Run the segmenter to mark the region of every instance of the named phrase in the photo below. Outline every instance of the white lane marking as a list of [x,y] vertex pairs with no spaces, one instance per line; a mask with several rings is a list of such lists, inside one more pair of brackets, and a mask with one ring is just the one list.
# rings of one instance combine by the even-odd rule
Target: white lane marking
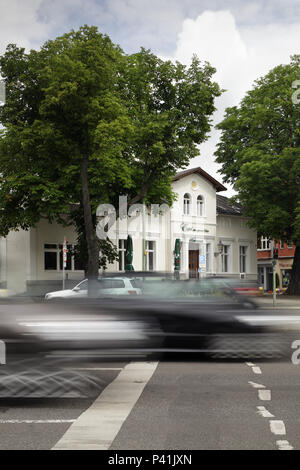
[[286,440],[277,440],[276,443],[277,447],[278,445],[279,450],[292,450],[294,449],[292,445]]
[[262,372],[260,368],[261,367],[252,367],[252,371],[256,374],[262,374]]
[[246,362],[246,365],[250,367],[252,367],[256,365],[250,362]]
[[258,411],[258,415],[259,414],[264,417],[267,418],[274,418],[274,414],[273,416],[264,406],[257,406]]
[[271,399],[271,392],[272,391],[263,389],[261,390],[262,389],[258,390],[258,398],[261,400],[266,401],[270,401]]
[[92,367],[83,368],[85,367],[81,368],[70,368],[70,370],[87,370],[94,371],[92,370],[99,371],[107,371],[105,370],[112,371],[120,371],[124,369],[122,368],[110,368]]
[[248,381],[249,384],[253,387],[259,389],[264,389],[265,387],[264,385],[255,383],[256,382]]
[[272,433],[276,435],[286,435],[286,430],[284,422],[281,420],[270,420],[269,425],[270,423],[270,428]]
[[8,420],[0,420],[0,424],[52,424],[69,423],[73,423],[77,420],[73,419],[58,419],[34,420],[11,419],[6,419]]
[[240,320],[244,321],[252,325],[259,325],[266,324],[264,325],[273,324],[280,325],[280,324],[284,325],[289,324],[298,324],[299,326],[300,321],[300,317],[295,315],[291,315],[287,316],[283,315],[274,315],[245,316],[241,316],[237,315],[236,317],[239,321]]
[[134,362],[127,365],[119,374],[103,391],[91,406],[84,412],[80,416],[70,427],[61,439],[56,444],[52,450],[70,450],[74,449],[91,450],[105,450],[109,449],[118,432],[132,410],[148,382],[157,368],[158,362]]

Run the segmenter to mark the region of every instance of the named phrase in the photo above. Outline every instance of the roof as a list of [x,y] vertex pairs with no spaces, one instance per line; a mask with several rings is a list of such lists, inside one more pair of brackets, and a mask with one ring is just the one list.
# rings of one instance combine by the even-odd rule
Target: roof
[[225,191],[228,189],[225,187],[219,182],[210,175],[204,171],[201,167],[197,167],[179,172],[173,177],[173,181],[176,181],[182,179],[182,178],[192,174],[198,174],[206,179],[212,183],[215,187],[217,192],[221,191]]
[[217,214],[229,215],[238,216],[242,216],[244,211],[243,206],[240,204],[235,202],[234,204],[230,203],[230,199],[224,196],[218,195],[217,196]]

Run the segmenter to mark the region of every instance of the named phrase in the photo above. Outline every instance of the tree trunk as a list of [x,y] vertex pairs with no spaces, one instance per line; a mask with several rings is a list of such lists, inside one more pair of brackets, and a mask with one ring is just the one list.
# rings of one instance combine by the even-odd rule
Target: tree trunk
[[98,277],[99,267],[99,253],[95,229],[93,223],[88,184],[88,157],[84,156],[82,160],[81,169],[82,195],[82,201],[84,218],[85,232],[88,253],[87,272],[87,276],[89,280],[89,295],[95,293],[96,287],[96,281]]
[[286,293],[286,295],[295,295],[299,296],[300,294],[300,246],[296,246],[293,264],[292,268],[291,277]]

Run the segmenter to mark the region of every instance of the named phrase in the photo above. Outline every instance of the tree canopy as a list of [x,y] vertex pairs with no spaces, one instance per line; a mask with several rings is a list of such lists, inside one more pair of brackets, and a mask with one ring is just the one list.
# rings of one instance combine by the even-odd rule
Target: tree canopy
[[[128,195],[128,205],[142,200],[153,203],[172,202],[171,179],[177,169],[184,167],[198,152],[197,145],[204,141],[210,128],[210,118],[214,110],[214,100],[222,91],[211,79],[215,71],[207,62],[203,64],[194,56],[190,67],[161,60],[149,51],[143,49],[134,55],[127,55],[106,36],[98,32],[96,27],[85,26],[43,44],[39,51],[28,51],[11,44],[0,58],[0,72],[6,83],[6,103],[0,110],[0,121],[4,127],[0,135],[0,234],[5,236],[11,230],[31,228],[42,218],[64,224],[74,224],[78,233],[80,250],[86,250],[86,271],[89,278],[98,274],[98,254],[101,247],[96,239],[96,208],[101,203],[117,204],[119,195]],[[101,249],[109,249],[112,244],[108,241]],[[105,259],[113,260],[108,254]]]
[[[289,64],[277,66],[266,75],[255,82],[253,87],[245,96],[240,105],[226,109],[225,119],[216,127],[222,130],[222,136],[216,152],[216,161],[222,165],[221,170],[225,181],[233,184],[238,193],[236,198],[244,205],[246,214],[250,217],[249,225],[258,230],[258,234],[266,236],[276,240],[292,240],[296,245],[295,267],[300,245],[300,105],[292,98],[295,93],[294,85],[299,77],[300,55],[292,56]],[[290,291],[300,291],[300,273],[293,269]]]

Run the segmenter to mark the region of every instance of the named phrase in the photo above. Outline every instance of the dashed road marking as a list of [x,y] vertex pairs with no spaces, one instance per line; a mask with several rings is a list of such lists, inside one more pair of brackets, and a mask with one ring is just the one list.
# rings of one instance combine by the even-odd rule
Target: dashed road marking
[[259,389],[258,392],[258,398],[261,400],[266,401],[270,401],[271,399],[271,390],[261,389]]
[[264,406],[257,406],[258,411],[258,415],[259,414],[264,417],[267,418],[274,418],[274,414],[273,416]]
[[270,420],[269,425],[270,423],[270,428],[272,433],[276,435],[286,435],[286,430],[284,422],[281,420]]
[[260,389],[264,389],[265,387],[264,385],[255,383],[256,382],[248,381],[249,384],[254,388]]
[[294,449],[292,445],[286,440],[277,440],[276,443],[277,447],[278,445],[279,450],[292,450]]
[[246,362],[246,365],[252,368],[252,371],[256,374],[262,374],[262,372],[260,368],[261,367],[256,366],[254,363],[250,362]]
[[[260,384],[251,381],[247,381],[253,388],[258,389],[258,399],[265,401],[271,401],[271,390],[267,390],[264,385]],[[286,430],[284,422],[282,420],[270,419],[269,422],[271,432],[276,435],[286,435]],[[277,440],[276,443],[278,450],[294,450],[293,446],[286,440]],[[265,418],[276,418],[263,406],[257,406],[257,413],[261,416]],[[262,374],[261,368],[254,365],[256,364],[246,362],[246,366],[247,365],[252,368],[252,371],[257,374]]]

